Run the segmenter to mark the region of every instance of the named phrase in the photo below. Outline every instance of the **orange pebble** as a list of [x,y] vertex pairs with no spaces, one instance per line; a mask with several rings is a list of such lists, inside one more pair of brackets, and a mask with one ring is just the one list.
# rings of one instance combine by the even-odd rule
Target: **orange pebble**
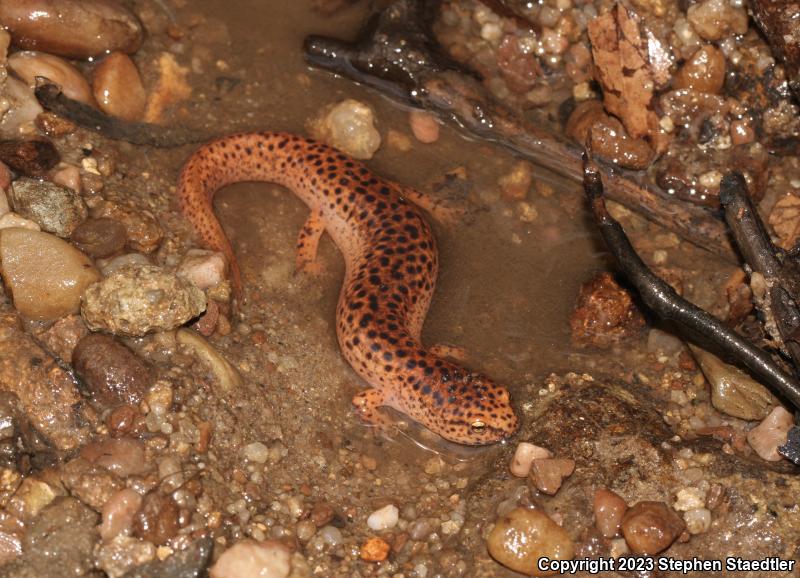
[[390,548],[389,543],[378,537],[371,537],[362,546],[360,550],[360,555],[361,559],[371,562],[379,562],[387,559]]

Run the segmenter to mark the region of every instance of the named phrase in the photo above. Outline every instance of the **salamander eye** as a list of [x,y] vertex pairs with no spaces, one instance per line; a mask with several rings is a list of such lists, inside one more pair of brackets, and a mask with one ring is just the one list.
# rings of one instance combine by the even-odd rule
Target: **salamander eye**
[[485,431],[486,425],[483,421],[478,420],[474,422],[470,425],[470,426],[473,432],[478,433]]

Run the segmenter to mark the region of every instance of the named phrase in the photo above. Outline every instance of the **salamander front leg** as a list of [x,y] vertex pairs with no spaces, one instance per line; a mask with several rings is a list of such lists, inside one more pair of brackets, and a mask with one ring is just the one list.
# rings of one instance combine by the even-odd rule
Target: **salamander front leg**
[[386,399],[384,393],[377,389],[371,388],[359,393],[353,397],[352,402],[360,418],[370,425],[378,428],[384,430],[393,425],[396,425],[389,414],[383,408],[386,404]]
[[428,348],[428,352],[438,357],[461,363],[465,363],[468,358],[468,353],[466,349],[462,347],[448,344],[438,344]]
[[398,191],[402,196],[427,212],[442,225],[452,228],[462,222],[466,214],[466,210],[462,207],[456,205],[452,202],[437,198],[408,186],[398,185]]
[[295,273],[303,273],[318,274],[322,272],[322,265],[317,259],[317,254],[319,242],[325,228],[321,211],[314,211],[309,216],[299,233],[296,248],[296,260]]

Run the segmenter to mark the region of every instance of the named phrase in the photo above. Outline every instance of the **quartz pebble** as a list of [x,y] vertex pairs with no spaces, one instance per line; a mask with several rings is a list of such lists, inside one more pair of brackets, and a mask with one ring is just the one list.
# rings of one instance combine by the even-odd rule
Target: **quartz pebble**
[[82,199],[74,190],[45,181],[26,178],[21,178],[13,182],[9,199],[16,213],[37,223],[42,230],[56,235],[63,238],[69,237],[73,232],[88,216],[88,210]]
[[122,52],[117,51],[110,54],[103,59],[94,71],[92,87],[94,97],[100,109],[112,116],[131,122],[139,121],[144,114],[146,102],[146,93],[139,72],[131,58]]
[[13,77],[7,77],[4,81],[4,98],[9,106],[7,112],[0,117],[0,138],[15,138],[24,132],[29,132],[33,126],[35,120],[43,110],[31,89],[22,81]]
[[209,571],[210,578],[287,578],[292,570],[291,553],[286,546],[276,541],[257,542],[253,540],[242,540],[223,552],[213,567]]
[[708,509],[702,507],[685,511],[683,518],[688,532],[693,535],[705,533],[710,528],[712,520],[711,513]]
[[311,133],[317,138],[357,159],[370,159],[381,145],[381,137],[374,125],[375,121],[373,109],[366,104],[353,99],[348,99],[329,107],[324,111],[322,116],[311,125]]
[[89,287],[83,297],[81,312],[84,320],[89,328],[94,331],[102,330],[121,336],[141,336],[151,332],[172,330],[203,312],[206,306],[205,296],[201,290],[175,275],[155,266],[128,266],[116,271],[103,280]]
[[134,14],[115,0],[27,0],[23,2],[16,0],[0,0],[0,20],[9,31],[16,46],[25,49],[39,50],[71,58],[86,59],[114,50],[120,50],[130,53],[135,52],[141,44],[143,36],[142,26]]
[[46,53],[34,51],[22,51],[11,55],[8,59],[8,66],[14,73],[32,88],[36,86],[38,76],[47,79],[61,87],[63,94],[69,98],[88,105],[94,105],[95,101],[88,83],[77,68],[64,59]]
[[244,455],[247,460],[256,463],[262,464],[266,462],[269,456],[269,448],[261,442],[254,442],[244,447]]
[[549,458],[553,455],[546,449],[527,442],[520,442],[516,449],[510,465],[510,470],[513,475],[517,477],[527,477],[530,472],[533,461],[537,459]]
[[631,551],[637,554],[654,555],[659,553],[666,549],[681,535],[685,528],[685,524],[677,514],[663,502],[643,501],[636,504],[625,513],[622,522],[622,528],[623,534]]
[[620,529],[623,517],[627,509],[627,504],[619,495],[612,491],[604,488],[600,488],[595,493],[593,505],[596,526],[602,535],[607,538],[613,538],[619,534]]
[[99,280],[99,274],[89,259],[79,251],[54,235],[42,232],[18,228],[0,229],[0,267],[5,285],[12,295],[15,308],[23,315],[29,318],[43,320],[54,320],[79,311],[81,297],[86,287]]
[[748,432],[747,439],[749,444],[761,458],[767,461],[780,461],[783,457],[778,452],[778,447],[786,443],[789,431],[794,424],[792,414],[781,406],[776,406],[760,424]]
[[381,531],[393,528],[397,525],[399,518],[399,509],[395,506],[390,504],[371,513],[367,520],[367,524],[370,529],[374,531]]
[[538,560],[545,557],[554,560],[571,559],[575,553],[572,541],[566,531],[540,510],[518,507],[498,519],[487,539],[488,551],[495,560],[512,570],[528,576],[548,576],[554,573],[549,571],[544,572],[538,569]]
[[208,289],[216,286],[225,279],[226,263],[225,256],[221,253],[197,249],[190,249],[186,254],[182,260],[178,268],[178,274],[188,280],[200,289]]
[[690,6],[687,11],[687,19],[699,36],[705,40],[714,41],[720,40],[731,34],[741,35],[746,33],[748,29],[748,18],[746,10],[740,5],[735,5],[729,0],[704,0]]

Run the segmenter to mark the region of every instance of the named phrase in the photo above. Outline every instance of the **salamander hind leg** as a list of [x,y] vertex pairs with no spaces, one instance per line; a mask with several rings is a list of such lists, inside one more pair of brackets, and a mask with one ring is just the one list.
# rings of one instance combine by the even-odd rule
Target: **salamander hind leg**
[[314,211],[309,216],[299,233],[296,248],[296,255],[295,274],[299,273],[318,274],[322,272],[322,266],[317,257],[318,246],[321,237],[325,229],[325,224],[323,220],[322,213],[318,211]]
[[366,423],[379,429],[384,430],[396,424],[389,414],[383,408],[388,404],[384,393],[378,389],[370,388],[359,393],[353,397],[352,402],[360,418]]
[[397,185],[397,189],[400,195],[404,197],[409,201],[428,212],[438,222],[446,227],[453,228],[464,220],[467,213],[466,209],[450,201],[439,199],[408,186],[401,185]]

